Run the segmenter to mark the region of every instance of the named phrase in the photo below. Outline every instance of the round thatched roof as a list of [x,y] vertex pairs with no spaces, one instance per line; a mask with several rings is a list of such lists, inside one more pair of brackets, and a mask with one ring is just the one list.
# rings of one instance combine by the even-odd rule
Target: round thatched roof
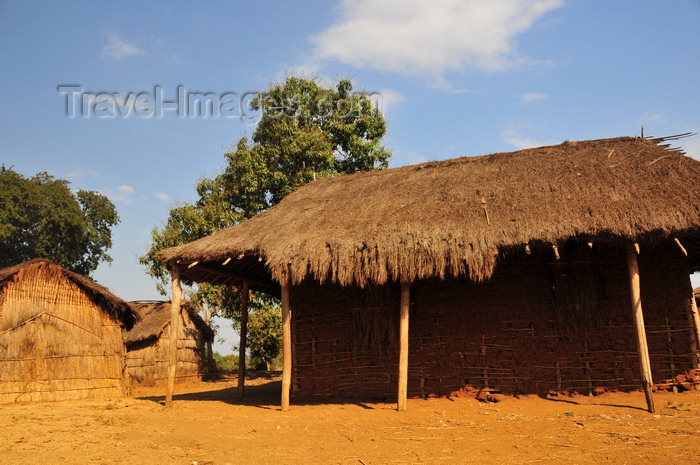
[[576,142],[506,153],[461,158],[318,180],[298,189],[277,205],[247,221],[191,243],[161,251],[159,258],[170,265],[180,263],[185,279],[216,282],[233,282],[241,278],[253,278],[262,288],[266,283],[291,281],[297,283],[308,277],[346,285],[440,277],[468,277],[477,281],[490,278],[500,253],[535,243],[555,243],[574,237],[602,240],[641,241],[674,235],[690,248],[693,266],[700,267],[700,189],[696,188],[700,173],[700,163],[654,140],[624,137],[611,139]]

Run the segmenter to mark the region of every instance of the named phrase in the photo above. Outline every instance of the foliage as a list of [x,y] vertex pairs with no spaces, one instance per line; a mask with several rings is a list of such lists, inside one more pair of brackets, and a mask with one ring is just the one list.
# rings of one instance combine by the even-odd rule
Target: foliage
[[222,355],[217,352],[213,352],[213,358],[216,365],[217,371],[222,372],[230,372],[238,369],[239,359],[238,355],[230,354],[232,355]]
[[[139,258],[140,263],[147,266],[147,273],[155,278],[158,291],[163,295],[167,294],[167,286],[169,282],[169,272],[156,257],[157,253],[162,250],[187,243],[208,235],[226,227],[237,223],[242,219],[240,215],[236,213],[227,205],[220,205],[216,199],[201,197],[197,205],[184,205],[171,209],[166,224],[160,229],[155,227],[152,231],[151,244],[145,255]],[[208,294],[210,289],[203,293]]]
[[[161,250],[190,242],[247,219],[277,203],[286,195],[316,178],[334,176],[362,171],[387,168],[390,152],[379,143],[387,130],[385,120],[366,94],[354,92],[350,80],[340,80],[334,88],[324,86],[315,79],[288,77],[284,82],[271,85],[268,90],[253,100],[252,106],[261,112],[261,118],[252,135],[252,141],[243,136],[225,155],[226,165],[222,173],[212,178],[200,179],[196,189],[199,197],[196,204],[173,207],[165,226],[153,229],[151,247],[139,261],[157,281],[157,289],[165,296],[169,280],[169,273],[155,255]],[[230,317],[237,323],[240,315],[240,300],[238,294],[228,286],[213,286],[202,283],[188,295],[200,306],[205,301],[220,315]],[[272,305],[269,298],[252,292],[249,310],[259,318]]]
[[245,137],[240,139],[234,150],[225,154],[227,165],[223,173],[213,179],[201,181],[198,191],[206,199],[218,199],[220,204],[228,204],[244,217],[248,218],[277,203],[285,196],[308,182],[318,178],[386,168],[391,153],[379,144],[386,131],[386,123],[380,112],[375,108],[367,95],[353,92],[351,81],[340,80],[335,89],[324,87],[315,81],[290,76],[284,83],[272,85],[269,90],[253,101],[253,106],[262,112],[262,117],[252,136],[252,144]]
[[111,262],[111,258],[106,251],[112,246],[111,228],[120,222],[115,207],[105,196],[94,191],[79,190],[75,195],[70,189],[68,181],[55,178],[42,171],[29,179],[2,164],[0,169],[0,267],[11,266],[35,258],[49,259],[72,271],[89,276],[102,261]]
[[272,362],[280,353],[282,346],[282,329],[281,327],[282,319],[280,306],[276,301],[259,309],[249,315],[248,326],[248,347],[253,369],[265,369],[269,370]]

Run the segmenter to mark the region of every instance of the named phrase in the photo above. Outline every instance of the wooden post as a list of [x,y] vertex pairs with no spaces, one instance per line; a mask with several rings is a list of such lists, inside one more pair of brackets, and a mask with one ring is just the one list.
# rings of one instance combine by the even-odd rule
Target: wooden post
[[249,283],[246,279],[243,283],[241,291],[241,312],[240,329],[239,358],[238,387],[238,394],[240,399],[244,398],[246,367],[246,354],[247,332],[248,311],[249,295]]
[[637,256],[637,250],[636,246],[627,246],[627,263],[629,272],[631,305],[632,307],[636,332],[637,344],[643,383],[643,387],[649,412],[654,413],[655,410],[652,395],[652,388],[653,384],[649,354],[644,321],[641,298],[640,277]]
[[180,270],[177,265],[173,265],[171,272],[172,280],[171,320],[170,322],[169,349],[169,363],[167,373],[166,402],[166,406],[171,406],[175,380],[177,359],[177,346],[179,331],[179,326],[182,290],[180,283]]
[[400,336],[399,353],[398,394],[397,407],[397,411],[405,411],[407,407],[408,364],[409,336],[409,320],[410,298],[410,284],[401,282],[400,315],[399,334]]
[[290,308],[290,284],[288,282],[281,285],[282,309],[283,352],[283,369],[282,380],[281,407],[282,411],[289,411],[289,401],[291,381],[292,361],[292,347]]
[[691,289],[691,305],[690,309],[692,311],[690,316],[694,330],[691,347],[693,351],[695,358],[694,363],[694,367],[696,370],[700,369],[700,316],[698,310],[697,304],[695,298],[692,288]]

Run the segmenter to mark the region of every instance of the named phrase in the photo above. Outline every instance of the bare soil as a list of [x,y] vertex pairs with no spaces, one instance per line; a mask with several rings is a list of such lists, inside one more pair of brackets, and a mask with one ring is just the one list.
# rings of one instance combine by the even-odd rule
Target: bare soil
[[229,464],[517,464],[540,463],[603,464],[694,464],[700,462],[700,391],[655,393],[656,414],[647,413],[643,393],[609,393],[593,397],[583,396],[544,399],[534,396],[500,398],[499,402],[481,402],[473,398],[437,399],[409,399],[407,412],[396,412],[394,403],[335,400],[303,401],[295,398],[290,412],[281,412],[278,406],[280,384],[277,376],[261,376],[248,381],[246,398],[242,403],[236,396],[236,381],[231,379],[177,387],[172,408],[164,407],[163,389],[140,390],[121,400],[73,401],[39,404],[0,405],[0,464],[140,464],[224,465]]

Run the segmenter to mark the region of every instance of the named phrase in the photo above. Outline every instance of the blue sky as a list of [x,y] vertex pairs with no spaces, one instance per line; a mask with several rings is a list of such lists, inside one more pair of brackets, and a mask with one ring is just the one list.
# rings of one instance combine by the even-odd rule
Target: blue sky
[[[352,77],[356,87],[377,94],[390,128],[384,142],[393,151],[392,166],[462,156],[508,151],[571,140],[638,135],[643,124],[647,135],[666,135],[700,130],[700,0],[661,1],[485,0],[361,0],[340,2],[325,1],[149,2],[0,2],[0,162],[28,176],[42,170],[71,181],[73,188],[97,190],[113,199],[122,222],[113,232],[112,266],[101,265],[93,277],[127,300],[159,298],[154,285],[136,261],[148,246],[151,229],[164,221],[171,206],[195,200],[194,186],[200,177],[214,175],[223,167],[223,150],[254,129],[250,120],[232,117],[180,117],[175,110],[148,112],[148,96],[158,93],[163,100],[174,100],[179,91],[242,95],[265,89],[270,82],[282,80],[287,73],[313,73],[330,82],[339,77]],[[128,105],[129,94],[146,99],[127,117],[86,114],[98,101],[86,97],[71,118],[65,115],[69,91],[59,92],[58,86],[69,86],[97,96],[115,95],[110,102]],[[700,136],[678,142],[691,156],[700,159]]]

